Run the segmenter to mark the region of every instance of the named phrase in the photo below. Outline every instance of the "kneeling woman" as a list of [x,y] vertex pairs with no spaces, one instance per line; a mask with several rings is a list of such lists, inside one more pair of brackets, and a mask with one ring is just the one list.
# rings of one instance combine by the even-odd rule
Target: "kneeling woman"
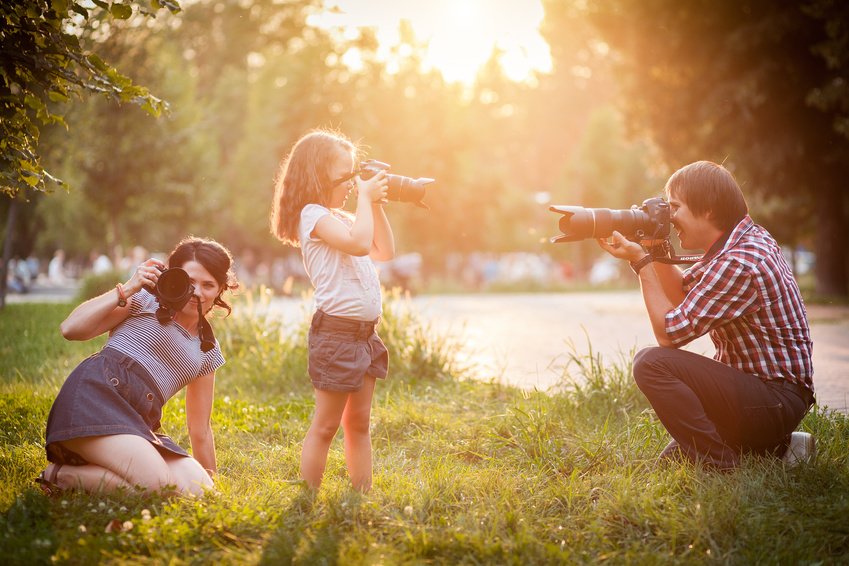
[[[128,282],[77,307],[59,327],[67,340],[89,340],[109,331],[109,337],[103,350],[86,359],[69,375],[51,409],[47,422],[46,439],[47,459],[51,462],[37,480],[49,495],[68,489],[81,489],[88,492],[109,491],[120,486],[158,491],[167,486],[175,486],[178,494],[197,495],[214,484],[211,476],[218,472],[210,420],[213,402],[215,371],[225,360],[204,316],[215,306],[232,311],[222,294],[235,286],[231,255],[222,245],[210,240],[191,238],[181,242],[167,258],[167,268],[183,268],[194,289],[183,306],[169,307],[153,291],[165,265],[153,258],[139,265]],[[158,434],[163,404],[184,387],[187,424],[194,458],[165,434]]]

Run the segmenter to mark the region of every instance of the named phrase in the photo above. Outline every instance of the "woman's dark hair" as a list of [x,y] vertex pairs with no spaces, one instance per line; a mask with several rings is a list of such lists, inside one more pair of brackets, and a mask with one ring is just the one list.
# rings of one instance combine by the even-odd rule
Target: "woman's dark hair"
[[709,220],[717,228],[723,231],[732,230],[748,213],[748,207],[741,190],[731,173],[724,166],[708,161],[698,161],[676,171],[667,181],[665,190],[667,198],[674,197],[682,201],[695,216],[703,216],[709,213]]
[[360,155],[360,149],[341,132],[323,128],[310,131],[299,139],[282,163],[277,176],[271,215],[271,231],[281,241],[296,247],[300,245],[297,230],[302,209],[308,204],[329,205],[331,184],[331,168],[341,153],[349,153],[356,162]]
[[170,254],[166,263],[170,267],[181,267],[192,260],[201,264],[213,277],[222,288],[214,301],[214,305],[226,309],[228,316],[232,311],[231,305],[222,298],[224,291],[239,287],[232,267],[233,263],[232,255],[225,247],[211,239],[188,237],[181,241]]

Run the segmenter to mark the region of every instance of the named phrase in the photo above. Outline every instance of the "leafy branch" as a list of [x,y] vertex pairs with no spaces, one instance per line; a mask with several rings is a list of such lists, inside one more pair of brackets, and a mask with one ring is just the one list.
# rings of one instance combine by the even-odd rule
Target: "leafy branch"
[[68,102],[73,95],[81,98],[83,92],[97,93],[117,102],[128,102],[136,104],[155,117],[168,110],[167,104],[105,62],[95,53],[85,53],[78,34],[94,21],[103,19],[128,20],[136,14],[152,17],[162,7],[176,14],[181,8],[174,0],[150,0],[150,9],[129,1],[125,2],[96,0],[79,2],[75,0],[5,0],[0,7],[0,191],[12,196],[27,188],[49,192],[48,182],[58,184],[67,190],[67,184],[53,176],[41,166],[38,145],[40,128],[50,125],[66,125],[62,112],[56,110],[56,105]]

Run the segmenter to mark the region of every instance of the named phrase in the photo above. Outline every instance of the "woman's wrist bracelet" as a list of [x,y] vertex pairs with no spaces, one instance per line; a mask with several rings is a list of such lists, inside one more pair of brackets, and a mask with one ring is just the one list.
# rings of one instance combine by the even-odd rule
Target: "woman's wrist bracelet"
[[127,304],[126,297],[121,283],[116,284],[116,289],[118,293],[118,306],[124,308]]

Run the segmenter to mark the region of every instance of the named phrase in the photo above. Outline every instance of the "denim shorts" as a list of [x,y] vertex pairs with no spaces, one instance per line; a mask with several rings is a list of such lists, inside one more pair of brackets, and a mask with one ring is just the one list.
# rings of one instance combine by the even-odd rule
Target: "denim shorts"
[[105,348],[100,352],[92,355],[77,366],[67,378],[53,404],[47,421],[46,438],[47,460],[59,464],[82,465],[89,463],[79,455],[67,449],[59,442],[81,437],[131,434],[145,438],[159,450],[181,456],[190,456],[187,452],[166,435],[158,433],[164,401],[153,379],[144,367],[132,358],[111,348]]
[[380,319],[370,322],[365,322],[329,315],[317,309],[312,319],[308,339],[309,351],[308,371],[313,385],[316,389],[343,392],[356,392],[362,388],[365,374],[378,379],[385,379],[388,372],[388,351],[375,330]]

